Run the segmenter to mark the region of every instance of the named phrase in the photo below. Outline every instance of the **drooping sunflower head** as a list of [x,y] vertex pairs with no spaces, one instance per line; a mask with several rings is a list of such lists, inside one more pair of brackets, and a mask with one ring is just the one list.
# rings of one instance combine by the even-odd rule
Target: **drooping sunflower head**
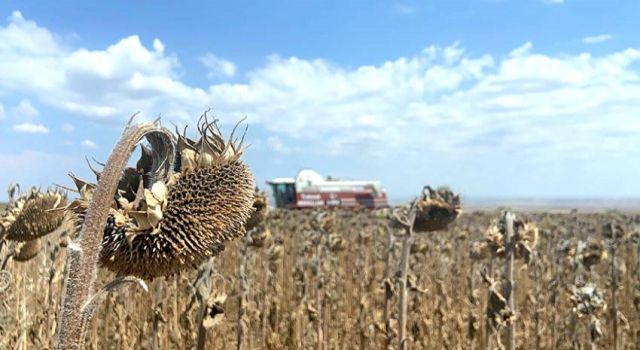
[[469,245],[469,251],[471,259],[475,261],[478,261],[486,259],[490,257],[490,247],[487,241],[472,241]]
[[14,242],[13,248],[12,259],[19,262],[25,262],[30,260],[34,258],[42,249],[42,243],[40,239],[29,240],[31,241],[21,242]]
[[338,219],[335,211],[322,211],[315,214],[311,222],[311,225],[314,230],[326,233],[330,233],[336,228]]
[[245,234],[250,235],[250,240],[247,242],[249,246],[256,248],[260,248],[264,247],[267,242],[271,237],[271,232],[269,228],[261,225],[258,229],[254,229],[246,232],[248,233]]
[[572,286],[572,294],[570,298],[573,305],[572,311],[580,317],[593,315],[597,315],[606,310],[607,305],[600,289],[594,283],[586,283],[585,285],[579,286],[576,285]]
[[19,187],[15,185],[9,186],[9,203],[0,213],[0,236],[4,236],[9,240],[20,241],[24,242],[37,239],[54,231],[61,226],[65,218],[65,213],[61,210],[56,210],[64,207],[67,203],[67,198],[65,193],[59,190],[52,190],[42,191],[34,187],[23,193],[19,193]]
[[262,223],[266,218],[268,214],[268,202],[267,195],[265,191],[260,191],[257,187],[254,194],[253,211],[249,219],[246,224],[246,230],[248,231],[256,227]]
[[[196,139],[187,138],[185,131],[176,135],[176,148],[161,144],[159,139],[150,148],[142,145],[139,159],[135,166],[124,170],[105,226],[99,263],[120,275],[132,275],[147,279],[174,274],[186,268],[194,268],[210,257],[219,253],[230,240],[242,236],[245,232],[245,223],[253,211],[254,197],[254,178],[248,167],[242,161],[244,134],[240,141],[233,138],[234,131],[228,141],[223,138],[216,121],[209,122],[205,114],[198,124],[198,134]],[[82,196],[68,207],[77,213],[80,225],[95,185],[73,178]],[[169,163],[170,172],[163,171]],[[175,154],[166,152],[175,149]]]
[[426,185],[421,196],[416,203],[416,215],[414,223],[414,231],[419,232],[427,232],[443,230],[457,218],[461,211],[461,203],[459,195],[455,194],[446,187],[442,187],[435,190]]
[[[526,219],[521,219],[516,217],[513,222],[514,237],[515,243],[515,259],[525,259],[525,262],[529,262],[532,256],[538,241],[539,230],[536,224]],[[491,224],[485,232],[485,242],[493,254],[501,258],[505,256],[505,238],[507,234],[507,230],[505,216],[506,211],[497,219],[493,220]]]
[[626,236],[626,231],[624,227],[618,223],[614,222],[608,222],[602,226],[602,233],[605,238],[609,239],[618,240],[623,240]]
[[586,241],[580,241],[577,243],[575,255],[574,260],[575,264],[579,265],[583,267],[587,270],[589,270],[594,266],[607,259],[607,254],[604,243],[601,241],[590,236]]

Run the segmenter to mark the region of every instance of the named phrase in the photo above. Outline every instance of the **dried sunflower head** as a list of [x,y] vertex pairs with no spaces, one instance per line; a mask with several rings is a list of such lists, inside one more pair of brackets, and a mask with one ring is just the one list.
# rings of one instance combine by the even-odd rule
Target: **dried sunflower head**
[[330,250],[335,253],[336,252],[344,251],[347,247],[348,243],[344,240],[340,234],[333,233],[331,234],[330,234],[328,238],[328,242],[327,242]]
[[636,224],[630,227],[629,228],[629,240],[631,243],[640,244],[640,225]]
[[516,257],[523,257],[527,261],[529,261],[537,244],[539,236],[539,230],[536,224],[532,222],[528,221],[521,220],[517,220],[514,224],[518,239],[517,249],[516,253]]
[[414,223],[414,231],[419,232],[430,232],[444,229],[457,218],[461,210],[461,204],[459,195],[455,195],[452,191],[445,187],[442,187],[435,190],[429,186],[425,186],[421,198],[415,203],[416,215]]
[[485,232],[485,241],[492,253],[497,255],[504,256],[504,239],[501,227],[498,220],[494,220]]
[[576,251],[575,243],[570,240],[562,240],[558,245],[556,249],[556,255],[560,258],[565,259],[572,262],[575,257]]
[[256,227],[262,223],[266,219],[268,212],[268,202],[267,195],[265,191],[260,191],[257,187],[255,190],[253,206],[253,211],[251,215],[246,224],[246,230],[248,231]]
[[606,310],[606,304],[602,294],[598,288],[592,283],[588,283],[583,286],[573,286],[572,289],[571,301],[573,305],[573,311],[579,316],[597,315]]
[[413,242],[413,243],[410,247],[410,252],[411,254],[415,254],[419,253],[422,254],[426,254],[429,250],[429,246],[426,242],[417,240]]
[[54,231],[62,225],[65,219],[65,214],[63,210],[56,210],[64,207],[67,203],[67,199],[66,194],[58,190],[49,190],[45,192],[34,187],[24,193],[19,194],[14,198],[18,186],[9,186],[9,203],[0,214],[0,236],[4,236],[9,240],[19,241],[24,242],[36,239],[46,235]]
[[592,266],[596,265],[607,258],[607,254],[603,242],[592,238],[590,238],[586,241],[579,241],[576,248],[575,259],[575,263],[582,266],[587,270],[590,270]]
[[248,243],[251,246],[257,248],[263,248],[266,242],[271,236],[271,230],[267,227],[260,227],[260,228],[248,231],[247,235],[250,239]]
[[268,255],[270,261],[277,261],[281,259],[284,255],[284,247],[283,242],[279,240],[275,240],[271,246],[268,249],[267,255]]
[[602,233],[605,238],[609,239],[613,239],[620,240],[625,238],[626,234],[625,230],[621,225],[614,222],[609,223],[605,224],[602,227]]
[[484,241],[474,241],[470,243],[470,256],[472,260],[477,261],[486,259],[490,257],[490,248],[488,242]]
[[15,242],[13,249],[12,260],[20,262],[25,262],[35,257],[42,249],[42,243],[40,239],[35,239],[30,241],[22,242]]
[[[525,220],[515,218],[513,224],[515,244],[515,256],[518,260],[522,258],[527,262],[530,260],[534,249],[538,241],[539,231],[535,223]],[[503,213],[499,219],[494,220],[485,233],[485,241],[492,252],[499,257],[505,257],[505,238],[507,234],[505,215],[507,213]]]
[[331,211],[327,211],[325,212],[320,212],[316,214],[311,222],[311,225],[313,229],[327,233],[332,231],[336,227],[337,223],[337,218],[335,212]]
[[[191,139],[177,131],[177,145],[168,145],[158,138],[146,137],[153,149],[142,146],[140,158],[135,166],[124,170],[105,228],[99,260],[100,264],[119,275],[132,275],[147,279],[174,274],[184,269],[197,267],[208,258],[221,252],[228,241],[244,235],[246,222],[253,210],[254,198],[254,178],[248,167],[240,159],[244,151],[243,145],[244,135],[239,143],[232,135],[226,142],[215,121],[209,122],[205,114],[198,124],[198,139]],[[75,212],[80,226],[96,185],[74,178],[80,197],[68,206]]]

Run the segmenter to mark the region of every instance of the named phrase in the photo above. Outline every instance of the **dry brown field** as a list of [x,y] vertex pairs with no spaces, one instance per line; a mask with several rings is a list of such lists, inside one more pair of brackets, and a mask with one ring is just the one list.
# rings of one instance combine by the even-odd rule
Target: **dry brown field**
[[[238,240],[199,270],[148,282],[148,293],[132,285],[120,288],[108,295],[98,308],[87,332],[86,343],[88,349],[196,349],[198,334],[206,335],[205,349],[397,349],[397,277],[402,232],[390,228],[384,211],[336,211],[331,225],[321,228],[312,223],[316,212],[272,210],[262,228],[252,234],[253,240]],[[417,235],[411,250],[409,283],[408,332],[410,349],[476,349],[499,348],[504,342],[504,328],[498,322],[493,330],[489,325],[494,319],[515,320],[517,349],[578,349],[591,348],[612,349],[615,337],[620,349],[640,349],[640,240],[640,213],[523,213],[541,229],[531,260],[516,259],[515,282],[515,311],[497,310],[490,282],[500,283],[505,261],[499,257],[472,255],[473,242],[483,241],[486,230],[499,213],[486,211],[464,213],[445,231]],[[7,258],[7,247],[0,254],[0,262],[7,260],[0,281],[0,349],[52,349],[67,254],[59,236],[47,236],[42,251],[33,259],[22,263]],[[603,227],[615,222],[625,234],[617,243],[614,262],[610,242],[603,235]],[[602,300],[576,300],[578,288],[588,283],[595,286]],[[101,286],[113,279],[112,273],[100,270],[97,286]],[[593,305],[593,312],[579,312]],[[589,238],[592,245],[583,245]]]

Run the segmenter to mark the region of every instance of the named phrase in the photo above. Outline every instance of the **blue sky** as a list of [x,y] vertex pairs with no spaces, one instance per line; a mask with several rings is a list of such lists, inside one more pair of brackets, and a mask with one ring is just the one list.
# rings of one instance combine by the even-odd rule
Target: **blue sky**
[[149,120],[161,113],[164,123],[193,124],[204,110],[210,108],[228,131],[242,116],[248,116],[250,148],[245,157],[261,185],[270,177],[293,176],[300,168],[313,168],[327,176],[380,179],[392,198],[406,198],[418,192],[423,184],[448,184],[468,197],[639,197],[640,113],[640,1],[550,0],[400,1],[243,1],[228,2],[164,1],[56,2],[3,0],[0,4],[0,146],[0,188],[16,181],[24,185],[68,184],[67,172],[89,177],[84,155],[104,161],[130,115],[138,110]]

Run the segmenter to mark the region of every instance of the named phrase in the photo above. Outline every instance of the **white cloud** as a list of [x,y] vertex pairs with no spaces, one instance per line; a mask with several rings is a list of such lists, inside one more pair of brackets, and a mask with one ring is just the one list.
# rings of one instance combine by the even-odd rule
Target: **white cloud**
[[177,108],[173,103],[161,98],[158,103],[158,96],[171,96],[196,101],[203,95],[177,81],[177,60],[173,57],[164,54],[164,47],[158,39],[153,42],[154,50],[150,51],[141,44],[139,37],[133,36],[125,38],[103,50],[70,49],[55,35],[35,23],[24,18],[20,12],[13,12],[6,27],[0,27],[0,80],[0,91],[5,90],[37,96],[42,103],[67,111],[95,118],[106,118],[124,120],[133,112],[140,109],[147,110],[158,109],[164,112],[169,112]]
[[508,56],[512,58],[522,57],[528,55],[531,51],[533,47],[532,43],[528,41],[519,47],[511,51]]
[[85,139],[81,142],[81,146],[85,148],[92,149],[97,149],[97,144],[93,141],[89,139]]
[[158,38],[154,39],[153,44],[154,49],[156,52],[160,52],[160,53],[164,52],[165,47],[164,46],[164,45]]
[[293,143],[303,144],[308,151],[336,153],[366,151],[370,154],[418,153],[425,149],[454,153],[472,154],[495,149],[533,150],[547,154],[581,156],[594,152],[614,152],[635,148],[635,136],[640,130],[640,73],[637,68],[640,50],[633,48],[602,54],[546,54],[535,51],[532,43],[526,43],[503,56],[467,53],[457,42],[447,47],[430,46],[410,57],[401,57],[375,65],[343,67],[324,59],[270,56],[264,65],[247,72],[246,78],[237,83],[221,82],[202,88],[188,85],[181,79],[178,58],[167,54],[164,45],[157,39],[152,43],[153,49],[146,48],[137,36],[127,37],[102,50],[71,49],[45,29],[15,13],[0,33],[0,90],[25,94],[49,106],[74,114],[121,123],[135,110],[154,116],[158,113],[179,123],[192,122],[207,108],[213,107],[217,115],[231,122],[247,115],[251,124],[259,124],[275,137],[266,144],[276,150],[294,149]]
[[49,133],[49,129],[45,126],[42,124],[26,123],[23,123],[19,124],[13,125],[12,130],[16,132],[24,133],[41,134],[45,134]]
[[0,103],[0,119],[4,119],[6,116],[6,114],[3,104]]
[[211,53],[207,53],[199,58],[199,60],[208,70],[207,77],[210,79],[221,77],[233,77],[236,72],[236,66],[233,62],[220,58],[215,55]]
[[588,44],[596,44],[611,40],[613,36],[609,34],[602,34],[598,35],[585,37],[582,39],[583,43]]
[[76,128],[75,127],[73,124],[67,123],[65,123],[61,125],[62,132],[63,131],[68,133],[73,132],[74,132]]
[[16,118],[32,118],[38,116],[39,112],[28,99],[22,99],[13,109],[13,113]]

